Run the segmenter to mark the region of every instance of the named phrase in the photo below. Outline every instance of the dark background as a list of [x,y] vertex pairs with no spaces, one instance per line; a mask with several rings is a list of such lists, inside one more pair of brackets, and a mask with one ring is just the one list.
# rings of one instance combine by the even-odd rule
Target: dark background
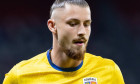
[[[87,50],[89,52],[96,55],[99,55],[105,58],[113,59],[119,66],[122,72],[126,84],[140,84],[139,79],[140,63],[139,58],[140,60],[140,52],[139,54],[140,48],[140,0],[87,0],[91,8],[92,14],[92,32]],[[6,2],[2,1],[0,3],[0,82],[2,82],[4,78],[4,74],[8,72],[14,65],[23,60],[29,59],[30,58],[49,49],[52,45],[52,35],[50,31],[48,29],[46,23],[49,18],[49,13],[50,7],[52,4],[54,0],[49,0],[43,1],[38,1],[4,1]]]

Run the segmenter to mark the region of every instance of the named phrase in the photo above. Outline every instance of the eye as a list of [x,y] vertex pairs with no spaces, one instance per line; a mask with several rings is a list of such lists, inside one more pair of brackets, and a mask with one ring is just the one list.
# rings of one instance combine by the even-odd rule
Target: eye
[[72,27],[74,27],[79,24],[76,22],[67,22],[68,25]]
[[89,26],[89,24],[84,24],[85,27]]
[[70,26],[73,27],[77,25],[76,23],[69,23]]
[[87,27],[91,25],[91,22],[88,22],[84,23],[84,26]]

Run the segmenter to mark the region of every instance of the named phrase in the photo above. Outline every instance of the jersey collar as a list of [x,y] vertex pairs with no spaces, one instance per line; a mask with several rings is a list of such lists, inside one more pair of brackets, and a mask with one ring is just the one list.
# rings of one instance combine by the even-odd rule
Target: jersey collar
[[68,72],[76,71],[77,70],[81,68],[83,64],[83,61],[80,63],[81,64],[76,67],[72,68],[63,68],[56,65],[52,62],[50,55],[50,53],[49,53],[52,48],[48,50],[47,53],[47,58],[51,66],[55,69],[59,71]]

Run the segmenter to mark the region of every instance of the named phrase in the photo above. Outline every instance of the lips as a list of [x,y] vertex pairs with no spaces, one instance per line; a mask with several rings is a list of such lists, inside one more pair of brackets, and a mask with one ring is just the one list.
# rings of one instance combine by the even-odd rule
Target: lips
[[74,43],[85,43],[85,41],[83,40],[76,40],[78,41],[74,41]]
[[86,43],[87,40],[85,38],[83,39],[77,39],[73,40],[73,43],[79,45],[84,45],[82,44]]
[[82,42],[76,42],[78,43],[74,43],[79,46],[81,46],[85,44]]

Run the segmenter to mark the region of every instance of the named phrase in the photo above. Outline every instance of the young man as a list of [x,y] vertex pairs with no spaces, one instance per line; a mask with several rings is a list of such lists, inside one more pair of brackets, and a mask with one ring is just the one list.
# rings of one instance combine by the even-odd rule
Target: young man
[[105,59],[101,57],[92,55],[93,54],[86,53],[86,48],[89,38],[91,31],[91,14],[89,6],[85,0],[56,0],[52,6],[50,14],[51,14],[51,16],[47,23],[48,25],[49,30],[52,32],[53,40],[52,48],[45,52],[34,57],[30,59],[19,63],[11,69],[9,73],[7,73],[5,78],[3,84],[124,84],[123,78],[121,72],[119,68],[113,61],[109,59]]

